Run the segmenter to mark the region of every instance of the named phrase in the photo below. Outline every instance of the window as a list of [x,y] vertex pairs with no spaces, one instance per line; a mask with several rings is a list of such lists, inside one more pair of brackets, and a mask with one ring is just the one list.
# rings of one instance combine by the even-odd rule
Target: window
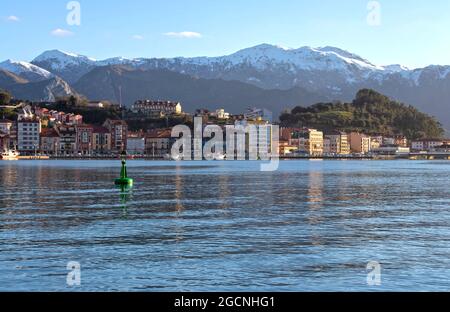
[[89,143],[89,139],[88,134],[87,132],[83,132],[82,135],[82,143]]

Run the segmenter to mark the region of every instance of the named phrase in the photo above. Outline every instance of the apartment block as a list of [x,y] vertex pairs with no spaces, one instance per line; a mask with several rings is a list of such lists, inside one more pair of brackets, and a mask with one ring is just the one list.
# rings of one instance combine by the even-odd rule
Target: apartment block
[[355,132],[351,132],[349,136],[351,152],[361,154],[366,154],[370,152],[371,150],[371,138],[368,136],[364,134]]
[[41,123],[39,119],[35,118],[23,118],[17,122],[17,138],[18,150],[21,154],[28,155],[32,154],[37,153],[40,147],[40,143]]

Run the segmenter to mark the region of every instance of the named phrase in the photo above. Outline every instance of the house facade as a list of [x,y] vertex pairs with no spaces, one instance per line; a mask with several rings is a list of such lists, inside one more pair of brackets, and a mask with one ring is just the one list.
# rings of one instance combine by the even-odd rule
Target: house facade
[[91,155],[93,151],[93,127],[94,126],[82,124],[84,125],[77,125],[76,128],[76,132],[77,140],[76,145],[77,149],[77,153],[84,156],[87,155]]
[[170,154],[172,146],[175,140],[171,135],[171,129],[160,129],[158,130],[153,130],[146,134],[145,141],[145,146],[146,154],[150,156],[161,157],[167,154]]
[[93,153],[99,155],[106,154],[111,152],[111,134],[107,128],[103,127],[94,126],[93,128],[93,132],[92,137],[93,135],[92,144],[92,149]]
[[57,132],[60,138],[60,142],[59,147],[58,154],[64,156],[68,156],[75,155],[77,148],[76,143],[77,145],[77,138],[76,127],[72,125],[68,125],[64,124],[65,125],[58,125],[55,129]]
[[58,133],[55,129],[51,128],[44,128],[46,129],[42,129],[41,135],[41,139],[40,150],[42,154],[53,156],[57,156],[58,154],[59,149],[60,145],[60,138]]
[[362,154],[366,154],[370,152],[371,150],[371,138],[368,136],[364,134],[355,132],[351,132],[353,133],[350,133],[349,137],[351,152],[356,153]]
[[103,126],[108,129],[111,134],[111,148],[112,152],[116,153],[120,153],[127,150],[128,127],[126,122],[122,120],[115,120],[107,119]]
[[324,136],[324,140],[326,141],[324,145],[324,153],[339,155],[348,155],[351,153],[348,134],[344,132],[332,132],[334,133],[327,134]]

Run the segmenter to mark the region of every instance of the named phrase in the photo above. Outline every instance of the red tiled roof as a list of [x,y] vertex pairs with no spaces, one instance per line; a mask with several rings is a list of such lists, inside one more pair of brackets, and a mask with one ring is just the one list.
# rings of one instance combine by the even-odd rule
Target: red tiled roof
[[99,134],[109,133],[109,130],[107,128],[100,126],[93,126],[93,133],[101,133]]
[[154,130],[150,131],[146,134],[146,138],[171,138],[171,129],[156,129],[158,130]]
[[86,124],[83,124],[75,126],[78,128],[85,128],[94,129],[94,126],[92,125]]
[[59,136],[55,129],[51,128],[43,128],[41,133],[41,137],[59,137]]

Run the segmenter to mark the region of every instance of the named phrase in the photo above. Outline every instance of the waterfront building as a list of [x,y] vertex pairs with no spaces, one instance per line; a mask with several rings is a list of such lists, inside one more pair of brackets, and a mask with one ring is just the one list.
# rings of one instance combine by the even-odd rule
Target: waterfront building
[[350,145],[351,152],[361,154],[366,154],[370,152],[371,148],[371,138],[368,136],[364,134],[355,132],[351,132],[349,137]]
[[75,126],[76,130],[77,142],[76,140],[77,153],[84,156],[87,155],[91,155],[93,151],[93,126],[91,125],[81,124],[83,125],[77,125]]
[[77,148],[76,143],[77,145],[77,134],[75,126],[66,124],[62,124],[57,126],[56,125],[55,129],[58,134],[60,138],[60,142],[59,146],[58,155],[67,156],[71,156],[76,154]]
[[449,140],[440,139],[432,138],[425,138],[427,139],[413,140],[411,143],[411,149],[414,151],[431,151],[449,141]]
[[325,135],[324,137],[323,150],[325,155],[332,154],[332,146],[331,139],[326,137]]
[[167,154],[170,154],[172,146],[176,139],[171,137],[171,129],[155,129],[157,130],[152,130],[147,133],[145,137],[145,150],[147,155],[157,157],[161,157]]
[[291,143],[292,137],[293,131],[294,133],[294,128],[289,128],[284,127],[280,128],[280,141],[285,141],[289,142],[290,145]]
[[[271,155],[273,147],[273,125],[269,121],[265,120],[258,116],[255,120],[241,120],[235,121],[235,126],[242,127],[246,130],[245,137],[246,137],[245,144],[245,151],[247,155],[252,156],[254,155],[250,155],[252,151],[256,151],[256,158],[266,159]],[[249,129],[253,129],[255,132],[251,136]],[[257,138],[252,140],[249,138]]]
[[372,151],[372,152],[379,155],[406,155],[410,153],[410,148],[408,147],[403,147],[396,145],[383,145]]
[[279,143],[279,155],[282,156],[286,156],[291,154],[297,151],[299,147],[298,146],[294,146],[289,144],[289,141],[285,140],[280,140]]
[[144,155],[145,153],[145,136],[143,133],[137,132],[139,133],[130,133],[128,134],[127,143],[127,153],[131,155]]
[[170,115],[178,115],[182,114],[182,108],[181,103],[178,102],[164,101],[139,100],[131,106],[131,111],[137,114],[141,114],[145,116],[154,118],[158,118]]
[[310,156],[314,156],[315,157],[323,155],[324,151],[324,137],[323,132],[315,129],[304,128],[302,129],[294,129],[291,135],[291,144],[295,144],[299,147],[298,152],[306,154]]
[[122,120],[115,120],[107,119],[103,125],[104,127],[108,129],[111,134],[111,146],[112,152],[116,153],[120,153],[127,150],[128,127],[126,122]]
[[428,152],[432,151],[437,147],[449,142],[450,142],[450,140],[440,139],[429,138],[427,139],[415,140],[411,142],[411,149],[414,151],[428,151]]
[[380,143],[380,141],[376,140],[375,140],[372,138],[371,137],[370,146],[370,150],[375,150],[379,148],[384,144]]
[[352,152],[350,150],[349,139],[348,134],[344,132],[338,131],[336,131],[325,135],[324,138],[328,140],[326,142],[328,146],[325,149],[325,141],[324,144],[324,152],[327,153],[338,155],[348,155]]
[[450,153],[450,142],[446,142],[441,145],[442,146],[435,147],[435,152],[442,153]]
[[18,119],[17,126],[17,137],[18,151],[23,155],[29,155],[36,154],[40,147],[40,143],[41,123],[39,118],[29,117],[31,118],[26,118],[23,115],[19,121]]
[[399,146],[402,147],[408,147],[408,139],[404,136],[397,136],[396,135],[394,144]]
[[60,138],[58,132],[53,128],[43,128],[40,137],[41,137],[40,150],[42,154],[52,156],[57,156],[58,154],[60,143]]
[[93,132],[92,149],[94,154],[99,155],[105,155],[110,153],[111,151],[111,134],[107,128],[98,126],[94,126],[93,128]]
[[386,146],[389,145],[395,145],[396,143],[396,139],[393,137],[384,137],[383,140],[383,144],[381,144]]

